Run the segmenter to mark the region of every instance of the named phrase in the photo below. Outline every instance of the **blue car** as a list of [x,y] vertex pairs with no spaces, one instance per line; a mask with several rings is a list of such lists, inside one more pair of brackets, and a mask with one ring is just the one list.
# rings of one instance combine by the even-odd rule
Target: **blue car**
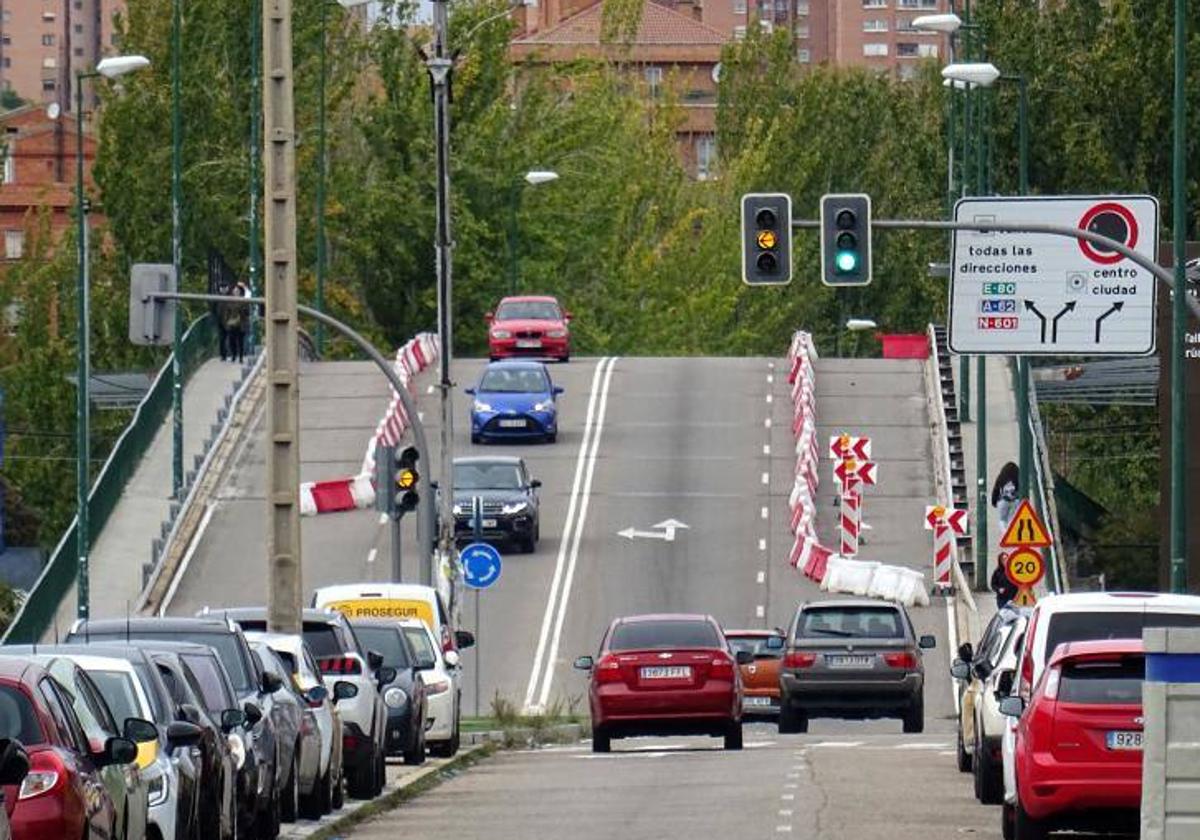
[[472,443],[482,443],[489,440],[538,438],[553,443],[557,436],[557,397],[564,389],[553,384],[546,366],[542,362],[524,361],[502,361],[489,364],[475,387],[465,390],[474,397],[471,415]]

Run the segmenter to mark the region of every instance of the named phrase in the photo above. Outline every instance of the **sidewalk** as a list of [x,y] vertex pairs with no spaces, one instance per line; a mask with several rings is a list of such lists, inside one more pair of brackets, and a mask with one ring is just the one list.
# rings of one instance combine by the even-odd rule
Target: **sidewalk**
[[[151,561],[151,541],[160,536],[162,523],[169,517],[172,492],[172,418],[169,413],[135,471],[102,532],[93,545],[90,556],[90,614],[96,618],[120,616],[136,601],[142,588],[142,565]],[[192,469],[195,457],[199,455],[226,397],[242,379],[242,366],[211,358],[193,373],[184,390],[184,470]],[[57,613],[56,624],[60,634],[64,633],[76,617],[76,595],[73,587],[64,598]],[[54,639],[55,631],[53,624],[47,631],[48,639]]]

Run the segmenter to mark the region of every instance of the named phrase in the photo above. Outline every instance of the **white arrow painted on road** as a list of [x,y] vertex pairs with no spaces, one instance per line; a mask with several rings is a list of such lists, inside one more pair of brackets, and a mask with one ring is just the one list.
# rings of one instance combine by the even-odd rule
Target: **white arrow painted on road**
[[657,539],[669,542],[674,542],[678,530],[690,528],[684,523],[673,519],[669,519],[652,526],[655,530],[650,531],[637,529],[631,527],[618,532],[619,536],[632,540],[636,538]]

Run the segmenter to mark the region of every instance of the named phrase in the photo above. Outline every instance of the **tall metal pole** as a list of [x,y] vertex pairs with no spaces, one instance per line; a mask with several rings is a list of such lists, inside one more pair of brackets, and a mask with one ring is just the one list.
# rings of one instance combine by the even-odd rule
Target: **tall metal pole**
[[[262,59],[262,0],[254,0],[251,12],[251,30],[250,163],[249,254],[249,286],[252,295],[259,295],[262,275],[261,226],[260,204],[262,189],[262,101],[261,63]],[[252,308],[250,332],[248,338],[251,350],[254,346],[254,309]]]
[[[320,0],[320,35],[318,129],[318,181],[316,191],[316,292],[315,309],[325,312],[324,292],[326,264],[325,215],[327,166],[326,133],[327,21],[328,0]],[[318,357],[324,354],[324,325],[318,321],[315,331],[315,341]]]
[[[449,102],[449,78],[453,62],[448,58],[448,17],[447,0],[433,0],[433,52],[427,63],[433,91],[434,129],[436,152],[436,226],[435,239],[438,297],[438,333],[440,341],[441,443],[439,526],[439,562],[445,562],[453,557],[454,548],[452,386],[450,370],[453,352],[452,333],[452,237],[450,205],[449,138],[450,127]],[[432,581],[432,568],[421,569],[421,583]]]
[[[974,572],[976,589],[984,589],[988,586],[990,553],[987,510],[988,504],[987,484],[988,472],[987,439],[987,405],[986,356],[976,356],[976,403],[977,407],[976,446],[977,506],[976,515],[977,527]],[[976,195],[982,195],[986,192],[985,109],[985,93],[983,88],[977,88],[979,98],[976,125],[977,135],[976,162]]]
[[1184,374],[1187,283],[1186,273],[1187,201],[1185,125],[1186,107],[1185,89],[1186,73],[1186,0],[1175,0],[1174,51],[1173,156],[1173,216],[1172,229],[1175,288],[1173,295],[1173,322],[1170,369],[1171,377],[1171,515],[1170,538],[1170,582],[1172,592],[1182,593],[1188,590],[1186,499],[1187,426],[1185,378]]
[[265,158],[265,249],[268,259],[264,288],[266,317],[267,433],[268,448],[267,475],[268,629],[278,632],[298,633],[301,625],[302,577],[299,505],[299,433],[298,326],[296,267],[296,207],[292,35],[292,0],[264,0],[263,13],[264,50],[264,127],[267,146]]
[[89,553],[90,541],[89,526],[90,448],[89,383],[90,378],[89,325],[89,249],[87,215],[88,211],[84,180],[83,80],[96,74],[76,74],[77,122],[76,212],[78,221],[77,248],[77,449],[77,617],[85,619],[89,618]]
[[[960,183],[962,196],[969,195],[972,110],[973,98],[971,85],[966,85],[963,89],[963,121],[962,154]],[[962,355],[959,364],[959,416],[961,422],[971,422],[970,396],[970,356]],[[964,60],[971,60],[971,35],[969,30],[965,30],[963,42]],[[965,25],[969,27],[971,22],[971,0],[965,0],[963,19]],[[955,89],[952,83],[951,90]]]
[[[1030,386],[1030,365],[1028,357],[1017,357],[1017,391],[1019,435],[1019,496],[1029,499],[1033,467],[1033,445],[1029,406]],[[1019,195],[1026,196],[1029,191],[1029,141],[1027,80],[1024,74],[1014,76],[1019,92],[1018,122],[1019,142]]]
[[517,291],[518,265],[517,242],[518,210],[521,191],[520,182],[514,181],[509,204],[508,244],[509,254],[509,295],[516,295]]
[[[182,125],[181,112],[182,0],[172,0],[171,115],[172,122],[171,195],[172,231],[172,263],[178,287],[183,289],[181,211],[182,207]],[[181,356],[183,327],[182,307],[175,307],[173,325],[172,380],[172,486],[175,499],[182,500],[184,493],[183,377]]]

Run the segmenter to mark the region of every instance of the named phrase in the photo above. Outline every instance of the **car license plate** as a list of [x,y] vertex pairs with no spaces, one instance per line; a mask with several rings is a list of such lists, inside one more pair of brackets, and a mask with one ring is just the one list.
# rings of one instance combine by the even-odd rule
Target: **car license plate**
[[497,527],[497,519],[483,519],[480,527],[487,528],[493,528]]
[[691,676],[691,670],[690,666],[651,666],[647,667],[642,667],[640,672],[642,679],[689,679]]
[[772,698],[765,696],[751,696],[745,698],[745,704],[749,706],[772,706]]
[[1143,749],[1143,731],[1108,731],[1106,734],[1106,744],[1109,750],[1132,750],[1139,751]]
[[842,668],[846,669],[855,668],[872,668],[874,665],[874,657],[866,655],[826,655],[826,665],[831,668]]
[[516,341],[516,345],[518,348],[529,349],[541,348],[542,344],[541,340],[533,339],[524,339]]
[[499,422],[499,426],[503,428],[524,428],[527,422],[522,418],[515,418],[513,419],[501,419]]

